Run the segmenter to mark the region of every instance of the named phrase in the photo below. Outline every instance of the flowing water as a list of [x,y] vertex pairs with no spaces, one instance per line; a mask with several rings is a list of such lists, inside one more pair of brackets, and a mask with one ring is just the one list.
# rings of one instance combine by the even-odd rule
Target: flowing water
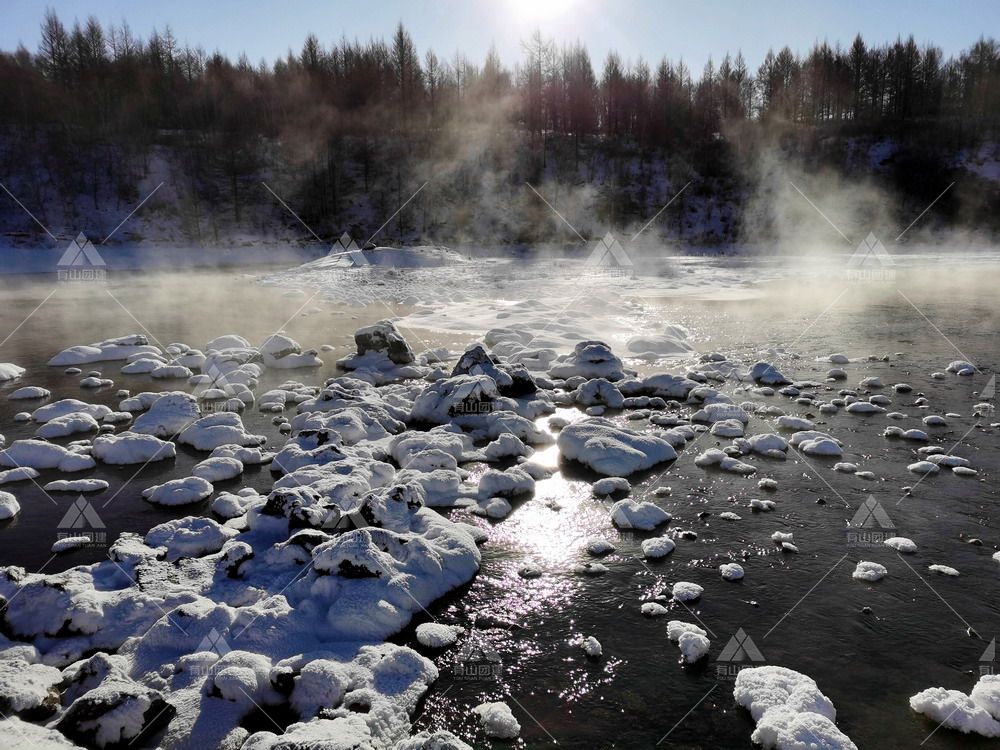
[[[747,478],[696,468],[693,457],[719,440],[705,433],[672,464],[633,478],[635,498],[668,486],[672,495],[654,500],[675,517],[663,533],[696,532],[663,561],[644,561],[639,543],[657,533],[619,533],[608,521],[609,500],[592,497],[589,472],[561,464],[553,447],[536,458],[560,470],[502,522],[473,519],[491,532],[480,573],[469,586],[438,602],[420,620],[463,624],[472,632],[455,649],[432,655],[442,672],[415,719],[419,727],[447,727],[485,747],[468,708],[485,700],[507,700],[523,727],[517,747],[651,748],[749,748],[753,721],[732,700],[731,667],[719,674],[718,654],[740,627],[752,638],[767,662],[810,674],[838,708],[838,724],[861,748],[986,748],[996,744],[942,730],[908,710],[908,696],[936,684],[968,692],[986,665],[979,658],[1000,627],[999,563],[990,558],[1000,541],[994,518],[999,431],[972,417],[972,407],[997,363],[998,314],[988,290],[999,277],[996,266],[906,273],[890,285],[846,285],[823,279],[763,284],[751,299],[713,301],[687,296],[646,299],[644,326],[680,324],[690,330],[693,347],[753,363],[766,348],[783,346],[799,359],[770,357],[791,378],[821,381],[830,364],[813,359],[839,350],[858,360],[872,353],[890,359],[846,365],[850,378],[827,397],[869,375],[914,385],[912,394],[892,394],[892,408],[913,415],[899,425],[916,428],[924,414],[958,413],[944,428],[928,428],[933,442],[969,459],[981,474],[969,480],[946,471],[922,481],[906,470],[918,446],[882,438],[886,416],[822,415],[778,395],[767,400],[796,415],[808,415],[845,444],[845,458],[878,475],[874,482],[832,471],[833,459],[751,459],[759,474]],[[360,308],[258,286],[252,277],[223,273],[116,276],[107,286],[57,283],[49,279],[6,280],[2,294],[0,359],[29,368],[15,385],[42,385],[60,396],[117,406],[116,390],[170,390],[184,385],[117,373],[121,362],[93,366],[116,384],[95,392],[78,388],[78,379],[44,363],[63,347],[141,331],[164,345],[177,340],[199,348],[213,336],[236,331],[256,343],[281,328],[306,347],[334,346],[320,372],[266,373],[258,393],[291,378],[313,384],[335,374],[334,359],[349,354],[354,329],[408,309],[379,303]],[[54,559],[49,550],[73,494],[46,496],[35,483],[11,484],[23,513],[0,527],[0,563],[53,572],[101,558],[103,550],[86,548]],[[172,510],[143,503],[141,489],[183,475],[203,456],[179,447],[177,460],[143,467],[100,468],[88,475],[107,479],[112,487],[90,497],[112,539],[121,531],[143,532],[168,518],[208,511],[208,503]],[[849,544],[843,527],[870,494],[887,510],[899,534],[917,541],[918,554],[902,557],[886,548],[860,549]],[[679,650],[665,637],[668,618],[701,623],[713,639],[710,657],[692,668],[679,665]],[[638,609],[683,579],[705,586],[700,602],[671,606],[671,615],[645,619]],[[592,536],[606,536],[618,549],[602,560],[610,572],[593,578],[573,573],[574,565],[592,560],[583,547]],[[472,643],[497,658],[500,665],[484,677],[456,673],[457,654]],[[7,442],[33,435],[33,425],[13,422],[13,414],[38,404],[0,399],[0,419]],[[956,359],[970,359],[983,370],[978,376],[934,381],[928,376]],[[890,574],[876,585],[852,580],[850,573],[861,558],[883,563]],[[220,491],[249,485],[265,492],[273,478],[265,467],[249,467],[243,477],[217,486]],[[459,349],[478,336],[415,331],[426,345]],[[269,416],[249,408],[243,416],[249,430],[282,441]],[[592,634],[603,644],[603,658],[589,661],[571,639]],[[769,539],[774,530],[793,531],[800,554],[782,554]],[[739,561],[747,571],[742,583],[725,582],[716,570],[725,561]],[[748,500],[766,496],[778,502],[773,513],[751,514]],[[960,578],[937,576],[926,569],[933,562],[956,567]],[[776,478],[779,489],[769,495],[756,487],[759,477]],[[774,429],[754,415],[747,434]],[[542,570],[541,578],[524,579],[517,572],[528,565]],[[930,398],[930,411],[911,406],[920,392]],[[412,626],[396,639],[416,648]],[[734,523],[717,517],[729,509],[743,517]],[[65,476],[43,471],[39,484]]]

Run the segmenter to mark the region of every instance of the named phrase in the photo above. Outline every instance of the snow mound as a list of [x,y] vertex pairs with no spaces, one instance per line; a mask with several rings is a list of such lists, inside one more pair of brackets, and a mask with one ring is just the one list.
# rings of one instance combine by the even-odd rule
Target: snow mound
[[832,703],[819,689],[815,681],[803,674],[780,666],[746,667],[738,672],[734,687],[734,697],[737,703],[749,711],[757,726],[751,737],[752,741],[767,749],[786,750],[800,750],[805,747],[827,750],[857,750],[856,745],[835,726],[836,712]]
[[153,527],[146,533],[145,542],[149,547],[162,547],[166,549],[166,559],[171,562],[188,557],[198,557],[221,550],[226,542],[236,536],[238,532],[234,529],[222,526],[212,519],[194,516],[171,520]]
[[150,503],[158,505],[171,506],[192,504],[205,499],[213,492],[212,484],[204,479],[197,477],[189,477],[170,480],[162,484],[150,487],[142,492],[143,497]]
[[621,380],[625,377],[622,361],[615,355],[606,343],[599,341],[583,341],[576,344],[573,352],[551,366],[548,373],[551,378],[566,379],[574,377],[582,377],[587,379],[602,378],[613,382]]
[[0,520],[5,520],[15,517],[20,511],[20,506],[16,498],[11,493],[0,491]]
[[447,625],[434,622],[420,624],[416,630],[416,638],[421,645],[430,648],[444,648],[455,644],[459,635],[465,631],[463,627],[455,625]]
[[73,472],[91,469],[96,466],[94,459],[89,456],[52,443],[31,439],[15,441],[12,445],[0,452],[0,466],[22,469],[33,469],[37,470],[54,469],[65,472]]
[[851,575],[855,579],[870,582],[875,582],[880,580],[887,575],[887,570],[884,565],[869,561],[860,561]]
[[170,459],[176,457],[176,446],[151,435],[144,435],[127,431],[116,435],[102,435],[94,439],[91,454],[99,461],[112,465],[143,464],[149,462]]
[[669,442],[660,438],[624,429],[603,418],[591,418],[566,426],[557,437],[557,446],[564,457],[584,464],[598,473],[607,476],[625,477],[635,472],[650,468],[660,463],[676,459],[677,453]]
[[[979,688],[987,678],[997,678],[996,674],[983,677],[973,690],[973,696],[967,695],[957,690],[950,690],[939,687],[929,688],[910,697],[909,702],[911,709],[926,716],[940,726],[967,734],[973,733],[990,738],[1000,738],[1000,726],[993,702],[997,697],[994,693],[991,700],[986,700],[986,690],[995,690],[993,679],[983,688]],[[987,708],[994,708],[994,714]]]
[[610,513],[613,523],[620,528],[629,529],[651,530],[662,524],[671,520],[672,516],[651,502],[623,499],[613,504]]
[[59,366],[89,364],[108,361],[125,360],[137,354],[147,354],[158,355],[162,353],[159,348],[149,345],[146,337],[139,334],[133,334],[87,345],[80,345],[69,347],[53,357],[48,362],[48,366]]
[[491,702],[481,704],[473,708],[472,712],[479,717],[480,723],[488,737],[503,739],[513,739],[519,735],[521,728],[508,705],[502,702]]

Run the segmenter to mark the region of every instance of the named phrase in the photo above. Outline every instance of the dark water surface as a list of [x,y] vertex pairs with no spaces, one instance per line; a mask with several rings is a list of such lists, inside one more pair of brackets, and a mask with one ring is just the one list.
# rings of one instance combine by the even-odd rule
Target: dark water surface
[[[491,530],[480,574],[468,587],[433,606],[430,616],[475,630],[458,644],[480,643],[502,660],[498,679],[465,679],[452,674],[457,649],[433,656],[442,672],[417,717],[418,726],[451,728],[478,747],[488,747],[468,710],[483,700],[507,700],[523,728],[516,747],[647,748],[749,748],[753,721],[733,702],[731,681],[717,677],[715,659],[738,627],[750,635],[768,662],[811,675],[838,708],[838,725],[862,748],[996,748],[995,741],[965,737],[936,726],[908,709],[908,696],[933,685],[969,691],[979,676],[981,654],[1000,629],[1000,564],[990,558],[1000,543],[995,507],[997,500],[998,431],[971,416],[978,392],[998,365],[997,268],[910,273],[885,286],[818,281],[769,285],[758,299],[727,302],[660,298],[648,324],[684,324],[699,351],[719,350],[744,363],[767,357],[792,378],[821,380],[831,365],[814,358],[842,351],[853,359],[888,354],[889,362],[851,362],[848,377],[828,397],[870,375],[914,386],[912,395],[883,390],[910,419],[895,422],[883,416],[823,415],[779,395],[766,400],[795,415],[813,414],[818,427],[845,442],[845,458],[878,475],[874,482],[831,471],[836,460],[743,458],[759,468],[751,478],[698,469],[693,457],[720,439],[705,434],[674,463],[633,479],[636,499],[658,486],[671,486],[672,495],[654,499],[675,518],[660,534],[694,530],[697,540],[677,539],[677,549],[663,561],[644,562],[639,542],[655,533],[620,534],[608,520],[610,501],[592,497],[588,473],[566,466],[502,522],[473,521]],[[121,277],[99,289],[35,278],[1,282],[0,359],[29,368],[23,378],[0,389],[0,426],[8,442],[33,435],[35,425],[13,422],[13,414],[40,404],[2,399],[4,392],[28,384],[48,387],[56,398],[73,397],[117,407],[116,391],[187,389],[180,383],[119,374],[120,362],[90,365],[116,381],[113,387],[91,392],[45,361],[64,347],[145,330],[161,344],[180,341],[200,349],[211,337],[236,331],[256,343],[281,328],[306,347],[335,346],[321,372],[266,373],[257,393],[293,378],[313,385],[334,374],[333,360],[349,353],[354,329],[405,308],[348,308],[256,286],[248,275],[204,274]],[[121,531],[142,532],[168,518],[208,511],[208,503],[167,510],[141,501],[143,488],[182,475],[205,456],[179,447],[177,460],[117,469],[102,466],[86,475],[108,479],[109,490],[89,496],[113,539]],[[50,550],[59,520],[76,495],[53,492],[54,503],[30,481],[2,487],[17,494],[23,513],[0,527],[0,563],[53,572],[101,558],[102,550],[82,550],[53,559]],[[885,440],[881,431],[889,424],[927,429],[935,442],[970,460],[980,476],[962,479],[945,470],[903,495],[919,478],[906,470],[920,444]],[[887,548],[861,550],[848,546],[843,527],[870,493],[885,507],[901,535],[915,539],[919,552],[902,558]],[[710,657],[692,668],[679,665],[679,650],[665,637],[668,618],[702,623],[713,641]],[[705,587],[701,601],[660,618],[645,619],[638,609],[682,579]],[[602,560],[611,570],[599,578],[575,575],[572,566],[592,560],[585,550],[587,538],[598,535],[611,539],[618,551]],[[931,381],[929,374],[967,357],[982,370],[976,377]],[[861,558],[883,563],[890,574],[876,585],[853,580],[850,573]],[[265,492],[273,479],[266,468],[249,467],[242,478],[217,485],[218,491],[250,485]],[[250,408],[243,414],[247,428],[281,444],[270,417]],[[570,640],[579,635],[595,635],[603,645],[603,658],[591,662]],[[774,530],[793,531],[800,554],[781,554],[769,539]],[[716,569],[725,561],[738,561],[747,571],[742,583],[723,582]],[[922,428],[921,416],[957,412],[945,428]],[[774,513],[751,514],[749,498],[775,499]],[[422,334],[429,344],[460,348],[467,340]],[[926,570],[934,562],[956,567],[961,577],[942,577]],[[772,424],[754,415],[746,433],[775,431]],[[525,581],[516,572],[527,564],[543,569],[542,577]],[[756,488],[761,477],[774,477],[780,488],[770,494]],[[801,354],[797,359],[761,353],[773,346]],[[931,399],[929,411],[910,406],[919,392]],[[44,471],[39,483],[73,476]],[[560,467],[554,448],[538,458]],[[717,517],[729,509],[743,517],[734,523]],[[411,628],[399,640],[416,647]],[[57,292],[22,323],[55,286]],[[982,637],[966,636],[969,625]]]
[[[493,528],[482,572],[466,595],[432,611],[440,622],[482,623],[476,639],[491,646],[503,660],[498,680],[471,680],[453,675],[454,654],[439,657],[442,677],[431,689],[421,724],[464,728],[467,738],[478,737],[467,707],[483,700],[508,700],[522,726],[521,747],[653,748],[749,748],[753,722],[733,701],[731,680],[718,678],[716,658],[739,627],[751,636],[768,663],[790,667],[812,676],[838,708],[838,725],[861,748],[996,748],[996,741],[953,733],[910,711],[908,697],[930,686],[969,691],[979,676],[983,651],[1000,629],[1000,563],[990,558],[999,545],[997,499],[998,431],[972,417],[971,409],[998,364],[998,315],[994,296],[996,268],[907,274],[893,284],[849,286],[834,282],[772,284],[760,300],[704,303],[686,299],[662,300],[661,321],[687,325],[700,352],[718,350],[750,363],[759,357],[774,360],[789,377],[822,381],[831,364],[813,359],[841,351],[853,358],[889,354],[889,362],[851,362],[848,381],[832,386],[855,388],[862,377],[880,375],[896,410],[912,415],[899,423],[883,416],[825,415],[780,396],[763,400],[812,420],[846,444],[843,459],[746,459],[760,470],[751,479],[696,468],[692,459],[719,439],[705,434],[664,473],[651,472],[634,487],[633,497],[665,484],[673,495],[653,500],[675,516],[668,531],[695,530],[697,541],[677,540],[677,549],[664,561],[644,562],[639,543],[658,533],[618,533],[607,518],[610,501],[592,498],[588,484],[561,476],[539,484],[538,494]],[[887,423],[926,429],[934,443],[970,460],[980,476],[963,479],[946,470],[925,480],[906,498],[902,489],[920,480],[906,470],[920,445],[881,437]],[[900,556],[888,548],[850,548],[843,527],[870,494],[886,509],[899,532],[920,546],[915,555]],[[678,665],[679,651],[666,637],[666,619],[700,622],[713,640],[709,658],[693,668]],[[675,603],[669,616],[645,619],[638,608],[680,579],[699,583],[706,591],[690,611]],[[584,545],[596,533],[618,546],[604,561],[611,572],[595,579],[572,574],[572,565],[590,560]],[[983,372],[975,377],[932,380],[929,374],[968,356]],[[868,584],[850,578],[859,559],[883,563],[890,573],[880,583]],[[604,647],[601,660],[590,661],[569,641],[576,635],[595,635]],[[781,554],[769,540],[773,531],[793,531],[800,554]],[[879,477],[872,482],[831,470],[836,460],[855,462]],[[716,567],[737,560],[747,573],[740,583],[723,582]],[[958,412],[945,428],[923,428],[922,416]],[[747,500],[766,497],[778,502],[772,513],[751,514]],[[523,580],[516,573],[526,562],[548,571],[541,579]],[[765,356],[761,350],[782,346],[803,356],[795,360]],[[937,563],[958,568],[959,578],[934,575],[926,566]],[[760,417],[752,417],[747,434],[775,430]],[[757,489],[761,476],[778,480],[776,493]],[[929,411],[910,406],[920,392],[930,399]],[[914,393],[896,396],[890,386],[910,382]],[[740,514],[741,522],[717,519],[727,509]],[[982,638],[966,636],[970,625]]]

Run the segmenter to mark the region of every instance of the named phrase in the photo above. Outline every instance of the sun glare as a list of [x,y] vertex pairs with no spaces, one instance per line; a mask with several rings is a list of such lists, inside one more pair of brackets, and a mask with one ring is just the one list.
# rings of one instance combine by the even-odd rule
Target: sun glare
[[572,10],[579,5],[579,0],[506,0],[507,4],[518,21],[527,22],[537,22],[549,20],[557,17]]

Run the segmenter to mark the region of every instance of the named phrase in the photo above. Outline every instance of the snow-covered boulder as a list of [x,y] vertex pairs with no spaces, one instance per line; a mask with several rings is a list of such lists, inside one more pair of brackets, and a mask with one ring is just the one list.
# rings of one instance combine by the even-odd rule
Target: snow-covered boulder
[[142,492],[143,497],[152,504],[168,506],[184,505],[196,503],[208,497],[214,491],[210,482],[198,477],[188,477],[169,480],[163,484],[151,486]]
[[358,358],[373,354],[383,355],[396,365],[408,365],[415,362],[415,357],[412,349],[390,320],[383,320],[371,325],[358,329],[354,335]]
[[219,524],[212,519],[195,516],[189,516],[168,521],[155,526],[146,533],[145,542],[149,547],[162,547],[166,549],[166,559],[171,562],[186,557],[197,557],[220,551],[228,540],[236,536],[238,532],[234,529]]
[[12,363],[0,363],[0,382],[4,382],[15,379],[23,375],[26,370],[24,368]]
[[97,404],[91,404],[75,399],[64,399],[39,407],[33,412],[31,417],[34,422],[43,424],[54,419],[77,413],[90,415],[97,420],[102,419],[113,411],[109,407]]
[[507,397],[516,398],[530,395],[536,392],[537,386],[533,377],[523,364],[503,362],[499,357],[488,352],[482,344],[476,344],[465,351],[452,371],[451,376],[466,375],[486,375],[493,379],[500,394]]
[[146,336],[138,334],[133,334],[126,336],[110,339],[89,345],[81,345],[69,347],[53,357],[47,363],[51,366],[60,366],[88,364],[107,361],[125,360],[136,354],[161,354],[160,349],[154,346],[149,345]]
[[216,456],[206,459],[195,465],[192,470],[192,475],[213,483],[233,479],[242,474],[245,468],[237,458]]
[[814,680],[803,674],[780,666],[745,667],[738,672],[734,687],[734,697],[737,703],[748,710],[757,726],[750,739],[764,748],[780,750],[792,750],[809,747],[821,747],[827,750],[857,750],[856,745],[835,726],[836,712],[832,703],[819,689]]
[[59,684],[62,680],[61,670],[41,664],[29,663],[19,658],[0,658],[0,710],[5,718],[15,714],[25,714],[37,719],[53,714],[60,706]]
[[511,400],[502,398],[493,379],[486,375],[461,375],[440,380],[426,386],[413,402],[412,418],[417,421],[435,424],[446,424],[455,419],[480,417],[501,409],[513,409],[515,405]]
[[8,492],[0,491],[0,520],[5,520],[15,517],[20,511],[20,506],[15,496]]
[[169,722],[176,712],[176,708],[166,700],[160,692],[121,676],[107,677],[100,684],[74,700],[58,721],[57,728],[73,741],[98,748],[125,746],[144,732],[164,725]]
[[79,433],[85,433],[100,430],[100,425],[90,414],[75,412],[49,420],[40,426],[36,432],[39,438],[49,439],[65,437]]
[[0,466],[18,469],[33,469],[37,470],[54,469],[65,472],[81,471],[94,468],[96,464],[92,457],[49,442],[30,440],[19,440],[0,452]]
[[94,439],[91,451],[92,456],[103,463],[114,465],[143,464],[149,462],[170,459],[176,457],[176,446],[172,443],[150,435],[143,435],[128,431],[114,435],[101,435]]
[[488,702],[476,706],[471,710],[477,716],[484,731],[487,736],[502,739],[513,739],[519,735],[521,727],[507,704],[502,702]]
[[792,382],[781,373],[778,369],[768,362],[761,361],[754,364],[749,372],[749,377],[757,383],[762,385],[773,386],[786,385]]
[[52,392],[45,388],[37,386],[25,386],[15,390],[7,395],[8,400],[25,400],[49,398]]
[[1000,717],[992,700],[988,702],[984,700],[986,687],[979,689],[981,684],[989,677],[994,679],[987,682],[986,686],[994,685],[996,675],[988,675],[983,677],[974,689],[971,696],[956,690],[951,690],[939,687],[929,688],[914,695],[908,700],[912,710],[925,715],[937,725],[966,734],[972,733],[991,738],[1000,738]]
[[677,453],[669,442],[661,438],[624,429],[603,418],[593,418],[570,424],[561,431],[557,439],[557,446],[564,457],[584,464],[596,472],[606,476],[625,477],[635,472],[650,468],[660,463],[676,459]]
[[613,382],[624,379],[625,374],[621,360],[614,354],[608,345],[600,341],[583,341],[575,345],[573,353],[562,360],[554,363],[547,373],[553,378],[564,379],[575,377],[581,377],[589,379],[602,378]]
[[179,433],[186,427],[201,417],[197,401],[194,396],[185,392],[175,391],[164,393],[149,405],[148,410],[136,418],[131,428],[132,432],[151,435],[164,439],[171,438]]
[[246,447],[257,447],[266,444],[266,436],[252,434],[247,432],[239,415],[231,412],[221,412],[204,416],[184,428],[177,437],[177,441],[201,451],[210,451],[222,445],[234,444]]

